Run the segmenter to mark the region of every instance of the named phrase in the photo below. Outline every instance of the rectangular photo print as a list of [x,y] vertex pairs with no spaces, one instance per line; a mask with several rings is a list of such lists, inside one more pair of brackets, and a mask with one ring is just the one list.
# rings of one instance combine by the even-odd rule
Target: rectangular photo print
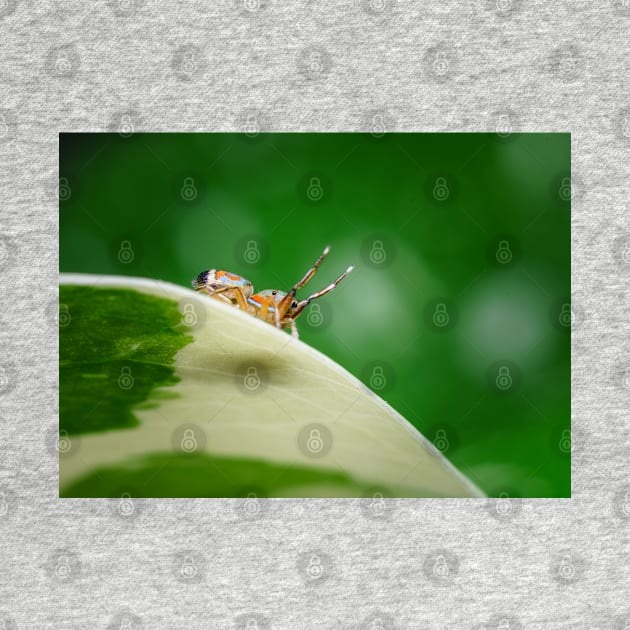
[[271,497],[368,498],[360,504],[378,519],[389,497],[489,497],[496,512],[514,509],[513,497],[571,497],[571,330],[581,318],[571,305],[571,138],[569,133],[365,133],[263,133],[254,125],[244,133],[137,133],[123,125],[118,133],[60,134],[59,181],[59,497],[109,497],[124,502],[134,498],[173,497],[242,498],[242,508],[255,516]]

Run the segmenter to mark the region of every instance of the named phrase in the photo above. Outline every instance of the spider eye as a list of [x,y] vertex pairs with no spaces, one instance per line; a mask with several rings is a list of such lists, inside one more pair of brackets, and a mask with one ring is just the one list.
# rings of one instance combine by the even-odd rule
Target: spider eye
[[272,295],[276,295],[277,293],[276,289],[275,291],[274,289],[272,292]]

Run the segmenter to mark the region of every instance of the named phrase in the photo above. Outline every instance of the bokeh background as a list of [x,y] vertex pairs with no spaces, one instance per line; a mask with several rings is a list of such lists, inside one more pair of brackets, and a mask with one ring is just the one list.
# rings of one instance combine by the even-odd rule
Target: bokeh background
[[307,289],[319,290],[353,262],[357,269],[333,292],[297,320],[301,339],[334,359],[390,403],[489,495],[500,497],[570,497],[570,328],[576,315],[570,304],[570,134],[382,134],[377,124],[369,134],[259,134],[255,125],[245,134],[139,134],[123,127],[118,134],[60,134],[60,271],[145,276],[189,286],[192,278],[206,268],[223,268],[249,278],[256,288],[290,288],[329,243],[333,250]]

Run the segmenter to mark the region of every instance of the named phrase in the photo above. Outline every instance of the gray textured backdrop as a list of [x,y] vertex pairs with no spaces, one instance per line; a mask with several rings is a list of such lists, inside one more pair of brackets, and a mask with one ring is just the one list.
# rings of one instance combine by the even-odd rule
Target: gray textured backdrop
[[[504,628],[629,628],[630,483],[628,479],[630,371],[628,344],[630,237],[628,198],[630,127],[629,1],[548,3],[502,0],[469,3],[368,1],[283,3],[261,0],[180,3],[131,0],[57,3],[1,0],[0,180],[2,188],[0,268],[4,297],[1,316],[0,413],[1,454],[0,467],[0,628]],[[573,499],[512,501],[498,509],[495,500],[393,500],[387,503],[388,519],[369,519],[357,500],[274,500],[250,520],[229,500],[136,500],[130,515],[107,500],[57,500],[57,335],[56,331],[58,132],[115,130],[126,112],[137,130],[241,130],[248,110],[256,111],[266,127],[278,130],[359,130],[373,111],[385,111],[389,126],[398,130],[494,130],[508,118],[513,130],[573,132]],[[323,576],[307,573],[312,556],[320,557]]]

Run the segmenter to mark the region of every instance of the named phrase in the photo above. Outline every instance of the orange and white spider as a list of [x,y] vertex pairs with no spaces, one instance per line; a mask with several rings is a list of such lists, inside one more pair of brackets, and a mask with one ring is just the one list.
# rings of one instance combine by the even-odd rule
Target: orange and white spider
[[292,336],[298,338],[298,333],[295,321],[312,301],[321,297],[334,290],[343,279],[353,270],[353,266],[348,267],[336,280],[321,290],[302,300],[296,299],[296,293],[310,281],[329,252],[331,246],[327,246],[317,260],[300,281],[295,284],[287,293],[276,289],[266,289],[254,294],[252,283],[244,277],[222,270],[209,270],[201,272],[193,281],[192,285],[195,290],[209,295],[214,298],[232,304],[245,311],[281,329],[290,328]]

